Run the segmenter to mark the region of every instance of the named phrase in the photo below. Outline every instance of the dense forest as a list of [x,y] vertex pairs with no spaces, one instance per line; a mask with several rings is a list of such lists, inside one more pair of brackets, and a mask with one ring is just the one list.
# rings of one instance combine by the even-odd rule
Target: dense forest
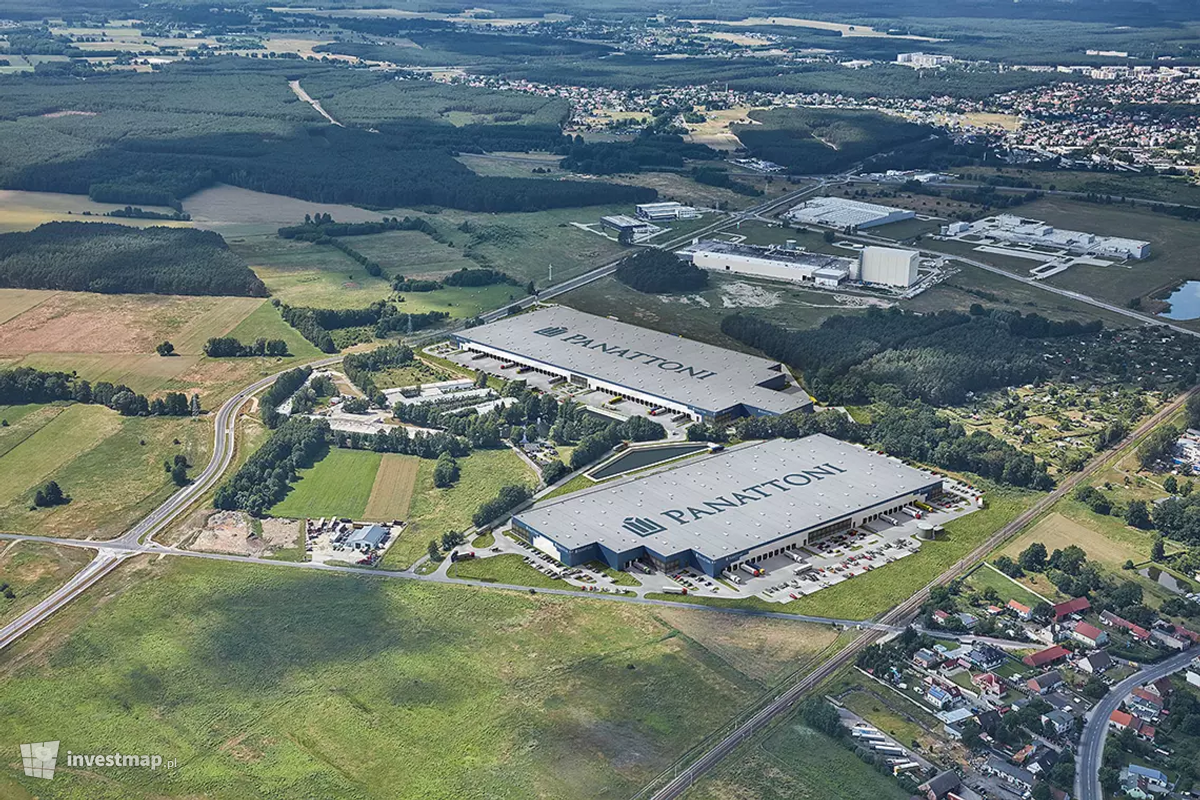
[[381,406],[386,405],[386,398],[375,384],[371,374],[389,367],[404,365],[413,362],[413,351],[405,345],[391,344],[362,353],[348,354],[343,359],[342,366],[347,378],[358,387],[371,402]]
[[708,272],[682,260],[670,252],[656,248],[644,248],[622,260],[617,267],[613,277],[631,288],[644,293],[662,293],[700,291],[708,286]]
[[645,170],[668,169],[683,169],[686,160],[714,160],[721,157],[721,153],[705,145],[685,142],[681,136],[674,134],[644,132],[630,142],[617,141],[585,143],[579,135],[566,151],[560,166],[566,170],[582,173],[601,175],[624,173],[635,173]]
[[932,128],[907,122],[872,111],[837,109],[781,108],[764,111],[753,111],[750,115],[755,124],[734,126],[735,133],[753,156],[780,164],[797,173],[822,173],[839,171],[867,158],[902,145],[928,138],[933,132]]
[[263,283],[238,256],[234,255],[218,233],[187,228],[152,227],[134,228],[110,223],[72,222],[48,222],[31,231],[0,234],[0,288],[50,289],[107,293],[141,293],[198,295],[226,295],[266,297],[267,291]]
[[84,194],[103,203],[179,206],[181,199],[216,182],[318,202],[350,204],[381,208],[430,205],[488,212],[535,211],[561,207],[648,202],[658,197],[654,189],[605,183],[574,181],[545,181],[534,178],[481,177],[456,160],[452,147],[428,145],[428,150],[413,142],[404,129],[384,126],[376,134],[360,129],[325,126],[292,136],[239,133],[221,133],[178,139],[126,138],[113,145],[70,160],[32,164],[6,177],[6,188]]
[[830,317],[817,329],[796,331],[741,313],[724,318],[721,331],[801,371],[809,391],[829,402],[860,402],[873,399],[918,398],[940,405],[962,402],[967,393],[1035,381],[1046,377],[1050,371],[1038,349],[1029,345],[1033,341],[1093,334],[1101,331],[1101,323],[1054,322],[1037,315],[973,306],[971,314],[949,311],[920,315],[893,308],[885,311],[873,307],[859,317]]
[[64,401],[103,405],[125,416],[194,416],[201,413],[200,395],[193,395],[190,400],[183,393],[169,392],[160,398],[149,399],[144,395],[135,393],[126,385],[101,382],[93,384],[70,373],[43,371],[27,367],[18,367],[0,372],[0,405],[15,405]]

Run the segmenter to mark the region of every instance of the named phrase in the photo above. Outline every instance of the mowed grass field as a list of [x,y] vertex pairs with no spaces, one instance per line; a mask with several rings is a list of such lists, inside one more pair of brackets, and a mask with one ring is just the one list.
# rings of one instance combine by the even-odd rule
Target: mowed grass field
[[796,722],[776,729],[766,737],[753,740],[757,745],[744,745],[709,776],[704,778],[684,795],[689,800],[813,800],[905,800],[908,796],[894,780],[877,772],[856,757],[852,751],[822,734]]
[[415,276],[436,278],[460,269],[479,267],[475,262],[463,256],[461,250],[445,243],[437,242],[421,231],[391,231],[367,236],[348,237],[345,242],[359,252],[377,262],[383,269],[391,274],[401,274],[411,277]]
[[[204,418],[123,417],[101,405],[55,404],[0,408],[0,418],[9,420],[9,427],[0,429],[0,530],[77,538],[113,538],[121,533],[176,489],[162,463],[182,453],[195,470],[207,461],[210,451],[211,422]],[[68,504],[47,509],[30,509],[35,491],[49,480],[55,480],[72,499]]]
[[37,542],[26,541],[22,542],[10,541],[0,547],[0,583],[7,583],[16,596],[14,600],[0,597],[0,622],[15,618],[64,583],[92,558],[92,552],[83,548],[59,547]]
[[[15,755],[18,743],[55,735],[71,751],[156,753],[179,760],[178,770],[60,768],[52,783],[24,777],[18,767],[0,773],[0,796],[98,800],[174,796],[225,798],[544,798],[548,800],[626,797],[766,691],[769,685],[736,667],[751,655],[730,652],[758,621],[737,620],[737,631],[680,631],[651,609],[609,602],[393,580],[319,574],[314,571],[180,558],[135,561],[0,656],[0,707],[6,709],[0,747]],[[825,782],[856,775],[852,764],[832,761],[850,772],[828,772]],[[796,623],[792,636],[803,641],[812,627]]]
[[348,517],[361,520],[373,490],[381,461],[381,454],[369,451],[330,448],[327,455],[310,468],[299,471],[299,476],[285,498],[269,510],[270,516],[290,518]]
[[1047,583],[1039,586],[1036,595],[1033,589],[1011,579],[987,564],[983,564],[974,570],[967,579],[967,584],[979,591],[989,587],[995,590],[1005,605],[1010,600],[1015,600],[1031,608],[1044,600],[1049,602],[1055,600],[1057,593],[1052,584]]
[[1089,560],[1096,561],[1111,570],[1119,570],[1128,559],[1138,563],[1149,558],[1153,537],[1151,533],[1136,530],[1121,525],[1122,531],[1120,536],[1099,532],[1092,527],[1080,523],[1057,511],[1044,517],[1034,526],[1002,548],[1001,553],[1015,558],[1032,543],[1037,542],[1044,544],[1048,552],[1074,545],[1081,547],[1088,555]]
[[266,285],[272,296],[290,305],[341,309],[364,307],[392,295],[389,280],[367,274],[365,268],[335,247],[283,239],[272,233],[230,240],[230,247],[243,258]]
[[[433,470],[437,461],[430,459],[420,459],[413,498],[408,519],[409,526],[389,549],[382,565],[388,568],[405,568],[425,554],[429,539],[439,539],[447,530],[464,531],[472,526],[471,518],[478,506],[494,497],[502,486],[513,483],[524,483],[532,487],[536,484],[537,478],[523,460],[508,448],[493,450],[478,450],[458,460],[461,472],[459,481],[451,487],[440,489],[433,485]],[[530,577],[540,574],[529,569]]]
[[364,512],[365,519],[383,521],[407,518],[412,501],[420,460],[416,457],[390,453],[383,454]]

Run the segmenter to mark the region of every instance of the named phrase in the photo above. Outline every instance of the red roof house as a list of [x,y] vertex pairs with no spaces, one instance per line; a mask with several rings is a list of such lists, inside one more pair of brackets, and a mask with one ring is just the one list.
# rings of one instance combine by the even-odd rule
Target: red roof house
[[1061,645],[1056,645],[1023,657],[1023,663],[1031,667],[1039,667],[1067,657],[1069,651]]
[[1090,609],[1090,601],[1085,597],[1079,597],[1053,606],[1054,621],[1057,622],[1064,618],[1073,614],[1081,613]]

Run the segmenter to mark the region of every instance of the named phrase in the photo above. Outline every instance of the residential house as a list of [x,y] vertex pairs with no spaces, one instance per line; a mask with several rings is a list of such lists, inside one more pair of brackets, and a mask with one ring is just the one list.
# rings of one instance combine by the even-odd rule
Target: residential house
[[1114,710],[1110,716],[1109,721],[1110,727],[1116,730],[1123,730],[1128,729],[1133,730],[1138,737],[1152,742],[1156,735],[1156,729],[1135,715],[1119,710]]
[[1148,641],[1151,637],[1150,631],[1143,627],[1122,618],[1106,610],[1100,614],[1101,623],[1126,630],[1138,640],[1143,642]]
[[1085,597],[1079,597],[1053,606],[1053,617],[1055,622],[1059,622],[1065,618],[1085,612],[1091,608],[1089,599]]
[[1181,651],[1187,650],[1193,644],[1190,639],[1180,637],[1162,630],[1156,629],[1151,632],[1151,638],[1154,643],[1170,650]]
[[962,785],[961,780],[957,774],[952,771],[945,771],[919,786],[918,790],[926,800],[944,800],[950,794],[958,791]]
[[1023,792],[1031,790],[1037,779],[1029,770],[1010,764],[997,756],[993,755],[988,757],[981,769],[985,774],[993,775],[1019,789]]
[[922,648],[913,655],[913,662],[918,666],[924,669],[932,669],[942,662],[942,657],[934,651],[924,648]]
[[988,605],[986,608],[986,613],[990,616],[997,616],[1004,610],[999,607],[994,605]]
[[1038,776],[1046,776],[1057,763],[1060,756],[1057,751],[1049,747],[1041,747],[1033,758],[1026,763],[1026,768],[1032,773]]
[[1190,630],[1183,626],[1179,625],[1173,625],[1172,629],[1175,635],[1180,638],[1185,638],[1191,641],[1193,644],[1200,643],[1200,634]]
[[945,623],[950,618],[950,614],[944,610],[938,609],[933,612],[932,619],[940,625]]
[[1007,608],[1015,613],[1017,617],[1023,621],[1029,621],[1032,617],[1032,608],[1025,605],[1014,599],[1007,602]]
[[978,618],[966,612],[958,612],[956,616],[963,624],[965,628],[969,630],[974,628],[978,623]]
[[1050,671],[1032,678],[1027,681],[1027,686],[1030,691],[1043,696],[1063,683],[1063,679],[1061,675],[1058,671]]
[[1079,622],[1071,632],[1072,638],[1088,647],[1094,648],[1102,646],[1108,642],[1108,634],[1087,622]]
[[982,697],[999,698],[1005,693],[1006,687],[1003,679],[994,673],[990,672],[972,674],[971,681],[972,685],[976,687]]
[[1040,716],[1043,725],[1047,731],[1052,730],[1055,736],[1061,736],[1070,732],[1074,726],[1074,717],[1065,711],[1058,710],[1054,710]]
[[1055,645],[1053,646],[1026,656],[1023,659],[1023,663],[1031,667],[1042,667],[1067,657],[1069,651],[1061,645]]
[[1113,663],[1106,650],[1099,650],[1084,657],[1079,660],[1076,665],[1079,670],[1088,674],[1097,675],[1102,673],[1111,667]]
[[1120,777],[1122,792],[1129,797],[1145,800],[1159,794],[1169,793],[1170,787],[1168,776],[1159,770],[1134,764],[1131,764],[1121,770]]
[[1005,661],[1005,654],[997,648],[986,644],[973,646],[967,656],[968,662],[978,668],[984,670],[993,670]]
[[974,718],[974,714],[969,708],[956,708],[946,711],[937,712],[936,716],[943,722],[943,732],[950,738],[956,740],[962,739],[965,726],[967,722]]
[[1124,701],[1130,711],[1140,717],[1148,719],[1156,719],[1162,712],[1165,706],[1165,700],[1160,696],[1141,687],[1136,687]]
[[935,684],[931,684],[927,689],[925,693],[925,700],[936,709],[941,710],[952,707],[955,703],[957,699],[951,692],[944,688]]

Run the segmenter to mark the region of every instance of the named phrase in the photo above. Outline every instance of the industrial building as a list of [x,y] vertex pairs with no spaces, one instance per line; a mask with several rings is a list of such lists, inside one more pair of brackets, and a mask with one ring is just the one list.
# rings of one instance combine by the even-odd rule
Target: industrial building
[[636,205],[635,210],[636,216],[641,219],[651,221],[694,219],[701,217],[701,213],[698,209],[675,202],[659,202]]
[[794,241],[783,248],[753,246],[713,240],[704,240],[678,251],[677,255],[703,269],[769,278],[798,283],[811,283],[829,287],[834,286],[849,278],[856,264],[853,259],[795,249]]
[[835,197],[816,197],[790,210],[785,216],[792,222],[825,226],[840,229],[867,229],[895,222],[915,218],[915,211]]
[[662,408],[706,422],[720,422],[744,416],[766,416],[811,409],[812,399],[794,382],[789,372],[778,362],[758,358],[559,306],[551,306],[451,334],[458,345],[469,352],[484,354],[552,376],[563,377],[575,386],[601,390],[652,408]]
[[1001,214],[970,223],[958,222],[942,227],[942,235],[953,237],[979,237],[1010,244],[1029,245],[1062,250],[1078,255],[1093,255],[1121,259],[1145,259],[1149,254],[1150,242],[1119,237],[1102,236],[1090,233],[1056,228],[1042,221],[1006,214]]
[[919,255],[917,251],[875,246],[867,246],[861,251],[859,265],[858,280],[865,284],[907,288],[916,283],[918,278]]
[[618,235],[618,239],[623,243],[628,244],[645,240],[662,231],[663,229],[644,220],[626,215],[611,215],[602,217],[600,221],[602,228],[614,230]]
[[912,53],[901,53],[897,55],[895,63],[910,66],[917,69],[924,68],[934,68],[943,66],[954,63],[955,59],[952,56],[940,54],[931,54],[920,52],[914,52]]
[[777,439],[686,461],[673,469],[595,487],[515,515],[512,529],[528,542],[570,567],[597,560],[622,570],[638,559],[665,571],[692,568],[714,577],[723,572],[804,546],[808,542],[864,525],[870,521],[942,493],[942,477],[909,467],[893,459],[821,434],[794,440]]
[[796,249],[794,240],[789,240],[784,247],[764,247],[704,239],[676,252],[678,256],[705,270],[739,274],[813,285],[823,288],[835,288],[847,281],[876,286],[907,288],[917,283],[920,259],[918,251],[881,247],[864,247],[856,259]]

